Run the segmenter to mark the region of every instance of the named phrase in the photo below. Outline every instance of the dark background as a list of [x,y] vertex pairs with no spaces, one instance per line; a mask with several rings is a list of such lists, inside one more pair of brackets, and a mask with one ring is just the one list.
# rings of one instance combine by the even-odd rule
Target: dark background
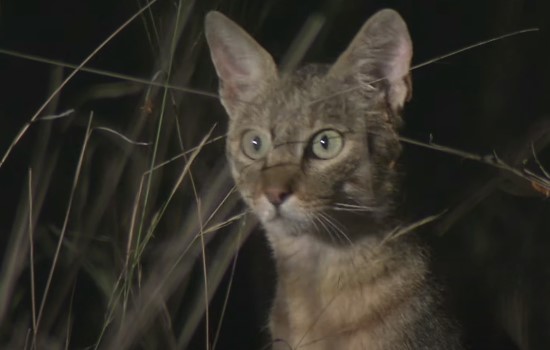
[[[413,99],[406,108],[403,135],[425,143],[430,141],[481,156],[494,153],[509,165],[545,176],[532,157],[531,144],[545,169],[550,169],[549,155],[550,41],[550,4],[547,0],[475,1],[335,1],[265,1],[228,0],[222,1],[161,1],[112,40],[88,65],[149,80],[159,72],[166,74],[170,56],[174,60],[169,83],[215,93],[216,81],[202,34],[202,20],[208,10],[218,9],[243,26],[279,61],[307,18],[315,12],[325,17],[325,24],[303,61],[331,63],[345,47],[364,21],[377,10],[388,6],[399,11],[408,24],[414,44],[415,65],[473,44],[526,28],[539,28],[537,32],[518,35],[474,48],[413,71]],[[550,347],[550,206],[543,190],[535,190],[530,182],[489,165],[417,146],[405,145],[402,170],[405,174],[402,207],[412,219],[448,210],[443,218],[420,232],[432,249],[435,274],[445,288],[449,310],[460,322],[470,349],[545,349]],[[43,195],[43,204],[35,209],[35,278],[39,287],[45,283],[67,206],[67,202],[90,111],[94,111],[94,125],[109,127],[137,140],[153,141],[163,93],[140,84],[118,85],[124,80],[80,72],[42,115],[76,109],[72,117],[34,123],[0,169],[0,242],[3,254],[2,273],[6,276],[9,253],[26,204],[28,167],[32,168],[36,196]],[[69,349],[87,348],[97,340],[104,321],[107,300],[98,283],[105,276],[116,277],[122,269],[124,241],[139,176],[147,166],[152,150],[132,147],[105,136],[94,139],[76,195],[75,208],[69,222],[69,236],[53,286],[47,316],[42,328],[43,348],[56,348],[65,336],[66,315],[73,315]],[[107,36],[141,7],[145,2],[93,0],[21,1],[0,1],[0,48],[74,64],[78,64]],[[230,280],[231,288],[217,349],[259,349],[267,343],[264,325],[274,277],[262,233],[253,232],[239,253],[234,276],[229,263],[219,268],[226,272],[210,304],[210,321],[220,319]],[[0,155],[4,153],[15,136],[69,71],[0,53]],[[166,298],[165,311],[151,315],[152,324],[139,330],[127,347],[140,349],[175,348],[204,349],[204,319],[189,343],[165,340],[185,329],[196,289],[203,277],[199,258],[189,258],[185,272]],[[161,161],[197,144],[214,123],[219,123],[213,134],[223,135],[226,115],[215,99],[172,90],[167,107],[173,119],[163,131],[159,157]],[[10,307],[0,318],[0,345],[17,348],[31,324],[28,248],[21,250],[23,258],[9,303]],[[187,179],[148,248],[142,274],[151,275],[166,243],[177,235],[194,203],[191,183]],[[210,179],[223,168],[223,145],[219,142],[203,152],[193,172],[198,188],[205,193],[216,191]],[[168,166],[155,182],[152,203],[161,204],[179,170]],[[189,10],[172,56],[168,55],[178,4]],[[208,243],[211,257],[224,246],[223,229]],[[146,219],[153,217],[155,210],[150,207]],[[107,329],[116,338],[116,326]],[[123,164],[117,173],[112,167]]]

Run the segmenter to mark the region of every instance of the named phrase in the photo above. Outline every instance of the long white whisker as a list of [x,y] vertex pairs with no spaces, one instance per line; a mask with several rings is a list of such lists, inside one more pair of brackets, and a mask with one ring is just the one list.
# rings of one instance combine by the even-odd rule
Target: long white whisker
[[325,218],[321,215],[323,214],[318,214],[320,215],[315,215],[313,216],[314,220],[318,221],[324,230],[328,235],[333,243],[336,243],[335,238],[329,226],[326,225],[323,219]]
[[327,214],[328,218],[338,229],[341,234],[346,240],[350,245],[353,245],[353,242],[345,231],[345,227],[335,218]]
[[334,229],[335,233],[339,234],[339,238],[344,238],[351,246],[352,242],[349,237],[344,231],[340,224],[333,218],[330,215],[321,213],[319,215],[325,220],[328,225]]
[[373,212],[379,210],[376,208],[362,205],[358,205],[343,203],[335,203],[332,209],[336,211],[358,212]]
[[370,207],[362,205],[351,204],[347,203],[341,203],[337,202],[336,204],[335,202],[335,206],[343,207],[356,208],[363,208],[372,209],[372,207]]
[[315,216],[308,213],[306,216],[306,217],[308,220],[313,226],[316,232],[321,232],[320,228],[318,227],[316,222],[316,218]]

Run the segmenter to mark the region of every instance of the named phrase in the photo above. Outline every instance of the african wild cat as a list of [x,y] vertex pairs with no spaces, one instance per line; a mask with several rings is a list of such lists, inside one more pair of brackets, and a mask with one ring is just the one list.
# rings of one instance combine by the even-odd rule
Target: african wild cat
[[220,99],[230,118],[227,140],[227,152],[233,175],[242,196],[263,224],[275,258],[277,275],[276,295],[270,315],[270,329],[275,349],[462,349],[452,326],[439,312],[438,294],[430,282],[425,253],[408,234],[390,240],[384,239],[399,225],[392,213],[392,199],[396,191],[396,164],[401,148],[396,131],[401,123],[400,113],[405,102],[411,96],[410,66],[412,47],[406,24],[394,10],[382,10],[368,20],[342,55],[331,66],[309,65],[291,74],[279,73],[272,57],[239,26],[218,12],[210,12],[206,18],[206,36],[220,83]]

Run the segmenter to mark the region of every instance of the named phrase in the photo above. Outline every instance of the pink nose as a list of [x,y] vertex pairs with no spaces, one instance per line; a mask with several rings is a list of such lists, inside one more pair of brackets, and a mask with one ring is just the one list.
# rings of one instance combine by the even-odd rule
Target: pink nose
[[276,187],[265,188],[264,192],[269,202],[276,206],[278,206],[282,204],[291,194],[290,190],[284,188]]

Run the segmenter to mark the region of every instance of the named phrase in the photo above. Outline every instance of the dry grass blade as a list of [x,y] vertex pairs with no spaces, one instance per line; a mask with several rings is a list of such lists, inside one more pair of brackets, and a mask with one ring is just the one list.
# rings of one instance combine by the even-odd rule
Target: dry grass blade
[[[224,237],[222,245],[225,249],[219,249],[210,259],[210,266],[212,267],[208,275],[209,281],[208,300],[210,301],[226,270],[238,250],[257,224],[255,219],[245,216],[241,223],[235,230]],[[200,308],[199,298],[202,299],[204,292],[204,285],[201,285],[200,289],[196,292],[193,298],[193,308],[187,318],[188,323],[184,328],[178,338],[178,348],[187,348],[190,340],[195,331],[197,326],[201,319],[205,309]]]
[[[233,280],[235,275],[236,265],[238,259],[239,253],[239,249],[241,245],[242,241],[242,236],[241,238],[242,231],[239,230],[236,244],[235,251],[236,252],[231,265],[231,269],[229,281],[225,295],[221,313],[220,317],[212,345],[212,350],[215,350],[218,342],[226,310],[229,300],[231,289],[233,284]],[[229,218],[227,224],[230,224],[234,218]],[[245,213],[238,215],[239,219],[243,217]],[[222,226],[225,227],[226,225]]]
[[29,168],[28,175],[28,189],[29,211],[29,259],[30,273],[31,295],[32,322],[32,329],[33,337],[32,344],[36,344],[37,328],[36,302],[35,287],[34,259],[33,219],[33,212],[32,210],[33,206],[32,175],[32,170],[33,169]]
[[[215,124],[203,138],[199,144],[191,154],[179,176],[172,188],[167,198],[162,206],[155,216],[154,220],[148,229],[146,237],[142,241],[138,235],[137,242],[141,247],[136,250],[134,258],[136,262],[141,260],[141,255],[155,231],[158,224],[162,218],[167,208],[177,191],[180,187],[185,177],[189,175],[190,169],[193,163],[210,137],[215,127]],[[143,176],[148,178],[152,177],[153,171],[149,170]]]
[[70,109],[66,111],[59,114],[53,115],[49,115],[39,118],[39,120],[43,121],[47,121],[54,120],[67,117],[73,114],[75,111],[74,109]]
[[2,272],[0,275],[0,325],[4,322],[12,303],[12,297],[16,287],[16,283],[22,270],[28,251],[28,238],[29,228],[27,225],[28,221],[33,219],[29,215],[29,207],[28,198],[26,195],[21,201],[17,215],[14,221],[13,233],[10,235],[5,254],[2,260]]
[[443,152],[449,154],[458,156],[462,158],[471,160],[492,166],[505,171],[525,180],[534,186],[545,191],[550,191],[550,178],[544,178],[526,170],[521,170],[511,166],[498,157],[499,156],[495,153],[491,155],[481,156],[476,154],[470,153],[434,143],[433,142],[425,143],[405,137],[400,137],[400,141],[410,144]]
[[[539,30],[538,28],[530,28],[522,30],[511,32],[494,38],[482,41],[476,43],[465,47],[437,57],[421,63],[410,68],[410,71],[412,71],[422,67],[427,66],[434,63],[478,47],[483,46],[492,42],[499,41],[504,39],[522,34],[528,33],[535,32]],[[365,85],[358,85],[350,88],[344,89],[337,92],[333,94],[327,95],[309,102],[310,105],[323,101],[327,99],[342,95],[343,94],[350,93],[359,89],[364,88]],[[376,83],[381,81],[385,78],[383,78],[371,81],[366,86],[371,86]]]
[[[217,99],[220,97],[215,93],[192,88],[156,82],[154,79],[152,80],[136,77],[125,74],[84,66],[72,64],[61,61],[46,58],[5,49],[0,48],[0,54],[2,54],[23,59],[52,65],[58,67],[68,68],[97,75],[135,83],[147,86],[152,86],[201,96]],[[41,120],[46,120],[46,117],[42,117]]]
[[109,128],[103,127],[94,127],[93,130],[99,130],[107,132],[115,135],[119,137],[126,142],[133,145],[144,146],[148,146],[152,144],[149,142],[141,142],[132,140],[118,131]]
[[116,36],[125,28],[137,18],[146,10],[158,1],[157,0],[153,0],[138,11],[118,28],[93,50],[63,81],[53,92],[38,109],[28,122],[23,126],[17,134],[0,160],[0,168],[1,168],[9,156],[15,146],[24,135],[32,123],[36,121],[40,115],[48,105],[59,93],[72,78],[99,52]]
[[201,257],[201,261],[203,276],[204,289],[205,325],[205,344],[206,350],[210,350],[210,314],[209,301],[208,294],[209,296],[208,277],[208,269],[206,259],[206,246],[204,236],[204,224],[202,218],[201,203],[196,186],[191,173],[189,175],[191,182],[192,189],[196,204],[197,212],[197,220],[199,224],[199,231],[200,243],[202,252]]
[[420,227],[430,223],[438,219],[448,211],[446,210],[441,213],[429,216],[404,226],[399,226],[388,234],[380,243],[379,246],[381,246],[389,242],[397,239],[408,233],[410,233]]
[[67,328],[65,340],[65,345],[64,350],[69,350],[70,342],[72,331],[72,319],[74,299],[76,288],[76,284],[74,284],[72,290],[70,299],[69,304],[69,309],[67,313]]
[[38,331],[50,288],[52,280],[57,264],[65,236],[71,212],[74,196],[80,175],[85,153],[91,134],[91,128],[93,117],[93,113],[91,113],[88,122],[84,139],[73,180],[63,224],[54,255],[42,297],[36,323],[36,333]]
[[[182,1],[179,1],[175,18],[175,22],[168,50],[168,60],[166,70],[166,77],[171,78],[177,39],[185,26],[186,19],[189,15],[189,13],[182,13]],[[164,124],[165,113],[167,106],[167,102],[169,94],[168,89],[164,89],[162,93],[161,102],[161,108],[158,121],[150,165],[150,170],[153,169],[157,161],[158,153],[161,142],[161,131]],[[147,209],[153,181],[153,174],[152,170],[149,174],[145,188],[140,224],[138,229],[137,240],[138,244],[141,244],[143,231]],[[192,6],[185,6],[185,10],[189,10]],[[139,249],[136,250],[136,254],[140,254]],[[146,243],[149,239],[144,239]],[[191,4],[195,3],[192,0]]]
[[217,231],[232,224],[237,221],[241,220],[242,219],[249,213],[245,212],[232,216],[225,221],[220,223],[218,223],[204,230],[202,234],[205,235],[216,232]]
[[[114,338],[105,344],[105,348],[110,349],[128,348],[134,342],[144,327],[155,319],[158,310],[163,310],[165,298],[179,285],[181,277],[187,275],[193,262],[198,260],[203,251],[200,241],[200,229],[199,223],[185,220],[186,224],[183,232],[176,236],[170,241],[166,243],[166,249],[163,249],[162,259],[156,261],[152,271],[145,280],[141,288],[141,293],[128,313],[127,319],[132,319],[131,323],[123,324],[121,329],[114,334]],[[235,234],[227,234],[222,237],[226,242],[221,245],[232,249],[222,249],[212,257],[208,275],[208,286],[215,286],[219,283],[227,265],[235,253],[234,246]],[[204,294],[203,287],[195,294],[201,298],[192,297],[189,303],[195,309],[201,312],[190,311],[186,317],[186,322],[183,330],[177,342],[177,348],[185,348],[190,336],[194,334],[196,328],[196,324],[205,310],[202,301]],[[219,202],[203,198],[204,207],[203,214],[209,213],[212,207]],[[246,229],[238,228],[242,230],[241,237],[246,237],[253,226],[247,221]],[[232,208],[234,204],[230,203],[220,215],[225,216],[228,209]],[[209,289],[208,300],[212,297],[214,289]],[[189,218],[195,217],[195,212]],[[212,194],[217,193],[213,189]],[[216,188],[213,183],[212,189]]]
[[303,58],[322,28],[325,22],[325,17],[319,14],[311,14],[308,18],[301,30],[297,35],[288,50],[280,65],[281,72],[286,73],[294,71],[299,65]]
[[[184,158],[196,151],[199,146],[195,146],[175,156],[171,157],[171,158],[156,165],[148,171],[148,173],[159,169],[181,158]],[[206,142],[204,144],[202,147],[210,144],[216,142],[225,138],[225,135],[221,135],[223,136],[219,136],[212,138]]]
[[[51,151],[47,154],[46,147],[50,138],[51,124],[46,123],[39,131],[34,143],[30,164],[27,170],[28,175],[27,182],[24,186],[27,193],[21,196],[17,211],[14,217],[10,237],[2,263],[2,274],[0,274],[0,325],[6,325],[11,322],[2,322],[9,316],[8,312],[13,310],[19,299],[15,297],[20,290],[20,274],[24,272],[25,267],[29,265],[30,283],[30,297],[28,314],[24,317],[31,320],[32,324],[24,328],[27,332],[25,341],[27,349],[33,341],[36,324],[36,288],[35,283],[37,277],[34,264],[36,253],[35,230],[39,227],[38,218],[44,203],[56,163],[58,153]],[[50,90],[57,86],[61,80],[61,73],[60,69],[54,69],[51,75]],[[57,107],[57,98],[47,107],[47,113],[52,113]],[[17,330],[13,330],[11,334],[18,334]],[[25,263],[26,258],[31,261]],[[28,252],[31,257],[26,257]]]
[[[136,267],[141,260],[141,255],[145,250],[156,228],[173,197],[183,181],[185,177],[189,175],[190,169],[193,163],[210,137],[213,127],[203,138],[199,144],[190,155],[178,178],[173,186],[168,198],[164,201],[163,205],[155,216],[148,230],[148,233],[145,238],[134,243],[133,239],[134,235],[133,233],[137,218],[136,215],[144,183],[146,177],[151,177],[154,170],[149,170],[142,175],[139,188],[134,206],[130,231],[126,251],[126,259],[124,275],[127,282],[130,281]],[[113,291],[113,295],[110,300],[117,300],[123,294],[119,294],[120,290],[124,289],[124,295],[128,296],[131,285],[128,284],[124,286],[117,285]],[[109,314],[113,315],[117,304],[111,301]],[[122,305],[127,305],[128,301],[126,296]],[[131,247],[135,245],[136,247],[132,254]],[[155,285],[155,288],[162,288],[162,285]],[[100,339],[96,345],[96,349],[99,345]]]
[[[133,206],[128,237],[126,247],[126,251],[124,269],[124,274],[127,274],[129,270],[129,263],[132,252],[133,240],[135,232],[138,212],[141,196],[143,189],[144,181],[145,177],[142,175],[140,182],[136,195]],[[127,278],[130,276],[126,276],[126,280]]]
[[531,143],[531,150],[533,158],[543,175],[547,178],[546,179],[550,180],[550,174],[546,169],[541,163],[538,156],[537,151],[536,151],[533,143]]
[[520,30],[505,34],[486,40],[478,42],[460,49],[456,50],[444,55],[439,56],[435,58],[419,64],[412,67],[411,71],[434,63],[456,55],[475,48],[487,45],[487,44],[505,39],[511,37],[523,34],[535,32],[539,31],[539,28],[529,28]]

